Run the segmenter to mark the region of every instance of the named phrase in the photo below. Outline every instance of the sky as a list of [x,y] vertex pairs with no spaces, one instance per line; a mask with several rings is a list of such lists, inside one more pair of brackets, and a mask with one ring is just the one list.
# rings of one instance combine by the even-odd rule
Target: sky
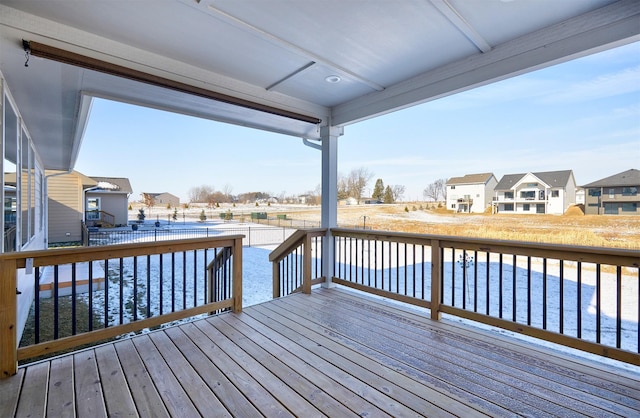
[[[435,180],[491,171],[498,180],[505,174],[545,171],[572,170],[577,184],[583,185],[632,168],[640,169],[640,41],[632,44],[571,61],[345,127],[344,134],[338,141],[338,170],[343,175],[364,166],[374,175],[364,193],[369,195],[378,177],[387,185],[405,185],[403,200],[424,200],[423,190]],[[142,192],[170,192],[186,203],[191,188],[206,185],[220,191],[229,190],[234,194],[257,191],[290,196],[315,190],[321,183],[321,152],[305,145],[297,138],[100,99],[95,99],[75,169],[88,176],[128,177],[134,190],[129,200],[139,200]]]

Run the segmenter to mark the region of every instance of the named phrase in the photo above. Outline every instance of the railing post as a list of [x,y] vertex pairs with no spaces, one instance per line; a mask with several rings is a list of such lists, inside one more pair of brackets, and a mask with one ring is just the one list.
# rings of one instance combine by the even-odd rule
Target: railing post
[[17,267],[16,260],[0,260],[0,362],[1,374],[0,378],[4,379],[16,374],[17,370],[17,294]]
[[238,238],[234,240],[233,255],[233,272],[232,293],[234,302],[233,303],[233,313],[240,313],[242,309],[242,242],[243,238]]
[[430,306],[431,318],[434,320],[440,320],[441,318],[440,305],[441,301],[440,299],[442,283],[442,269],[440,244],[438,240],[431,240],[431,308]]
[[273,293],[273,299],[276,299],[280,297],[280,262],[278,261],[273,261],[272,264],[272,271]]
[[311,241],[311,237],[309,233],[306,233],[304,240],[303,247],[303,276],[302,289],[303,293],[307,294],[311,294],[311,249],[312,245]]

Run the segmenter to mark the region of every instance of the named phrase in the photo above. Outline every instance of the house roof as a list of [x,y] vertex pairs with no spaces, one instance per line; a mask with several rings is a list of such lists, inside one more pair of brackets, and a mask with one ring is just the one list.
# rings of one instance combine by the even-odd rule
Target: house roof
[[528,174],[531,174],[539,179],[550,187],[565,187],[573,175],[572,170],[563,170],[561,171],[539,172],[516,174],[512,174],[504,175],[495,187],[495,190],[511,190],[522,178]]
[[632,169],[604,178],[582,186],[584,188],[626,186],[640,186],[640,170],[636,169]]
[[448,185],[469,184],[485,184],[493,177],[495,177],[493,173],[482,173],[478,174],[468,174],[462,177],[453,177],[448,180],[446,184]]
[[[93,98],[104,98],[316,140],[326,125],[340,127],[640,39],[640,2],[632,0],[559,1],[553,4],[531,1],[378,1],[148,0],[128,1],[94,0],[85,3],[74,0],[0,0],[0,69],[46,169],[69,169],[75,165]],[[30,54],[25,56],[25,39]]]
[[129,179],[125,178],[111,177],[99,177],[91,176],[91,178],[97,182],[97,187],[103,190],[107,191],[132,194],[132,188]]

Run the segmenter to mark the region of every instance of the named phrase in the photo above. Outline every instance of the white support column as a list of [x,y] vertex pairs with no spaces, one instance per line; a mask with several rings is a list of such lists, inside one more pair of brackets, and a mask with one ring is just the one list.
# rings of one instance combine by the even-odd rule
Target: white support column
[[[343,134],[343,127],[327,126],[321,128],[322,152],[322,190],[321,213],[321,226],[324,228],[332,228],[337,226],[337,209],[338,203],[337,194],[338,176],[337,159],[338,137]],[[322,252],[322,268],[326,279],[322,286],[327,288],[332,286],[332,279],[335,264],[334,259],[334,244],[330,230],[329,230],[323,239]]]

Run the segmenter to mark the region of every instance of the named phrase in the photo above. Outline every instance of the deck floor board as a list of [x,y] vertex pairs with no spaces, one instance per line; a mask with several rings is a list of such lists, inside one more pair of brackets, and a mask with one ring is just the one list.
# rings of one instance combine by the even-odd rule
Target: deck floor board
[[224,313],[20,367],[16,376],[0,381],[0,417],[11,416],[183,416],[264,416],[268,417],[363,416],[374,417],[403,416],[640,416],[640,369],[620,369],[493,332],[450,321],[432,321],[423,311],[341,289],[315,289],[311,295],[297,294],[243,309],[241,314]]

